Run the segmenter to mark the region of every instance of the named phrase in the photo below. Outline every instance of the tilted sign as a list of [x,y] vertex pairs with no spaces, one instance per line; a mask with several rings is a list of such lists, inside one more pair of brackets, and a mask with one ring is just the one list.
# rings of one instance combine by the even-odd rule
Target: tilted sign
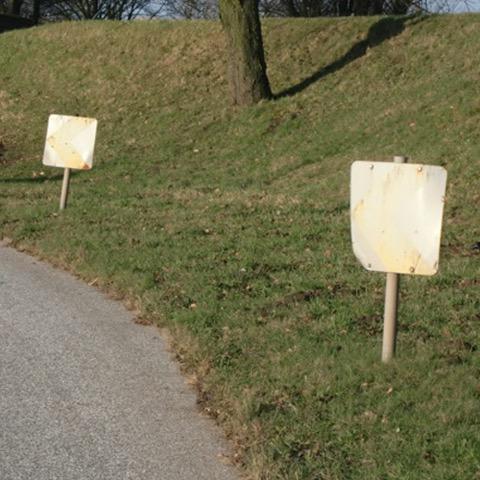
[[351,231],[354,254],[367,270],[385,272],[426,275],[436,274],[438,267],[441,230],[447,172],[443,167],[428,165],[357,161],[351,165]]
[[83,170],[92,168],[93,155],[97,125],[97,120],[91,118],[52,114],[49,118],[44,154],[43,159],[43,165]]

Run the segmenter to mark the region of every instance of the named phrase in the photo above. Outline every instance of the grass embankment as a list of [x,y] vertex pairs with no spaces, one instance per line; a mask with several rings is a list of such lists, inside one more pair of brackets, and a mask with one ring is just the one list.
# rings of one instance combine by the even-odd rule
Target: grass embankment
[[[247,109],[236,110],[228,105],[224,71],[224,41],[218,24],[202,22],[74,23],[49,26],[0,35],[0,110],[2,155],[0,232],[19,245],[123,296],[147,318],[170,328],[180,360],[197,377],[203,406],[220,421],[233,440],[237,459],[255,479],[472,479],[480,476],[479,256],[468,247],[480,238],[478,215],[480,156],[480,15],[409,20],[368,18],[328,20],[273,20],[265,23],[265,42],[273,91],[294,94]],[[349,235],[349,164],[356,159],[389,160],[395,154],[409,155],[413,162],[444,165],[450,172],[439,275],[432,278],[406,277],[402,283],[398,359],[387,367],[380,364],[384,275],[364,272],[352,256]],[[60,215],[57,211],[62,171],[41,167],[41,157],[49,112],[93,116],[100,120],[94,170],[73,174],[70,207]]]

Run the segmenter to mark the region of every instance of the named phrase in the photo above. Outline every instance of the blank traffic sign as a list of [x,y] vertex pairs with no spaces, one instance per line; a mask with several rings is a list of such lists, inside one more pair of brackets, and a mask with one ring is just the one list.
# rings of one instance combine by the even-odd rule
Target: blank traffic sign
[[43,164],[50,166],[83,170],[92,168],[93,156],[97,124],[97,120],[91,118],[52,114],[49,118],[46,140],[43,159]]
[[380,162],[357,161],[352,164],[351,171],[351,230],[353,249],[356,257],[366,269],[374,271],[426,275],[436,274],[438,267],[441,229],[447,173],[444,168],[437,166]]

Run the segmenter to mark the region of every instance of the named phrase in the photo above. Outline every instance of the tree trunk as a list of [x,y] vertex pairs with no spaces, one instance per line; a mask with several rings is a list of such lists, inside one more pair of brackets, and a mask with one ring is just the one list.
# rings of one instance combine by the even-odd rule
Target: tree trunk
[[299,15],[298,11],[295,5],[293,0],[285,0],[285,3],[288,17],[298,17]]
[[364,16],[368,14],[369,4],[369,0],[354,0],[353,11],[354,15],[357,16]]
[[19,16],[20,15],[20,11],[23,0],[11,0],[9,3],[9,12],[10,14]]
[[40,0],[33,0],[33,4],[32,19],[35,25],[36,25],[39,23],[40,15]]
[[250,105],[256,103],[262,99],[270,99],[272,95],[266,71],[266,67],[258,8],[258,0],[220,0],[220,15],[223,27],[226,35],[229,60],[228,71],[229,81],[232,92],[233,103],[239,105]]
[[380,15],[385,11],[384,0],[373,0],[369,14],[374,15]]
[[338,3],[338,16],[347,16],[351,14],[351,2],[348,1],[350,0],[339,0]]
[[414,3],[407,0],[394,0],[392,3],[392,14],[395,15],[405,15],[408,11],[408,9],[411,3]]

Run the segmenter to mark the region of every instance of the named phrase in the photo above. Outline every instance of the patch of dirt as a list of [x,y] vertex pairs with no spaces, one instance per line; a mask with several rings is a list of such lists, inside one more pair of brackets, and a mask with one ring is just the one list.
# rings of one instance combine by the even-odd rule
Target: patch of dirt
[[282,298],[275,302],[275,306],[287,306],[292,304],[296,304],[305,302],[309,302],[313,299],[328,295],[328,291],[323,288],[319,288],[311,290],[302,291],[290,294]]
[[13,244],[13,240],[11,238],[7,237],[3,237],[0,241],[0,246],[5,247],[9,246]]
[[478,278],[474,279],[463,279],[457,282],[457,286],[460,288],[466,288],[480,285],[480,279]]
[[153,325],[153,324],[152,320],[141,315],[139,315],[135,317],[134,322],[135,324],[143,326],[149,326]]
[[355,325],[360,332],[366,336],[376,337],[382,333],[383,329],[383,319],[382,315],[378,314],[372,315],[364,315],[358,318],[355,318],[354,321]]
[[333,284],[325,287],[321,287],[309,290],[296,292],[285,296],[263,307],[260,311],[260,316],[263,318],[268,317],[273,309],[276,308],[289,307],[293,305],[298,305],[303,303],[307,303],[317,298],[325,298],[334,296],[342,292],[345,292],[345,286],[340,284]]
[[447,245],[442,245],[441,249],[445,254],[447,256],[467,257],[471,257],[480,254],[480,249],[475,247],[477,244],[472,245],[470,244],[466,245],[452,244]]
[[309,302],[316,298],[325,297],[330,297],[338,294],[345,291],[345,286],[341,284],[336,283],[328,286],[304,291],[296,292],[288,295],[278,300],[274,304],[274,306],[286,306],[293,305],[305,302]]

